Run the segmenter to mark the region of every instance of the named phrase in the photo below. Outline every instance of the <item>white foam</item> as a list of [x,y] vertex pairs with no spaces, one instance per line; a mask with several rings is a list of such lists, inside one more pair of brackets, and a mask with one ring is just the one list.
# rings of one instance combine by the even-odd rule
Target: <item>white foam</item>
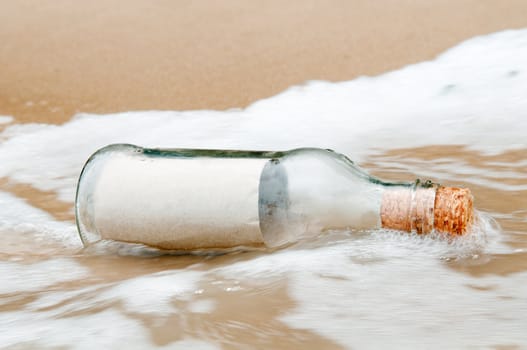
[[[57,317],[73,312],[87,311],[104,306],[110,309],[112,305],[120,305],[119,309],[126,313],[151,317],[161,320],[171,315],[187,311],[199,313],[208,313],[213,311],[214,303],[208,299],[200,299],[198,282],[202,281],[206,273],[190,269],[186,270],[173,270],[150,274],[112,283],[98,284],[91,286],[78,288],[74,290],[53,290],[40,293],[38,298],[26,306],[26,310],[37,312],[47,311],[49,316]],[[176,306],[176,302],[180,305],[188,305],[184,310],[179,310]],[[43,286],[37,286],[36,289]]]
[[527,131],[527,100],[523,97],[527,84],[527,29],[502,32],[469,40],[451,49],[433,61],[413,65],[377,77],[356,79],[348,82],[334,83],[315,81],[302,86],[293,87],[276,96],[255,103],[243,110],[170,112],[149,111],[112,114],[103,116],[79,115],[64,125],[10,125],[2,134],[8,139],[0,145],[0,176],[31,184],[39,189],[58,191],[61,199],[73,202],[75,183],[83,163],[92,152],[109,143],[133,143],[146,146],[175,147],[263,149],[288,149],[303,146],[313,146],[336,149],[357,160],[379,148],[408,147],[435,144],[464,144],[486,153],[494,153],[513,148],[526,148],[525,135]]
[[12,294],[26,292],[38,291],[59,283],[75,280],[87,276],[88,270],[74,261],[75,260],[64,258],[57,258],[35,263],[25,264],[7,261],[0,262],[0,276],[2,276],[2,283],[0,283],[0,294]]
[[189,311],[194,312],[192,313],[208,314],[213,312],[215,308],[216,302],[212,299],[206,299],[202,300],[198,300],[193,302],[189,305]]
[[130,312],[149,314],[155,314],[159,316],[165,316],[175,313],[177,310],[171,302],[175,299],[189,301],[194,295],[195,290],[197,290],[197,282],[203,277],[203,273],[195,271],[176,271],[178,270],[158,273],[128,280],[120,283],[114,286],[97,297],[98,302],[105,302],[118,300],[122,300],[126,309]]
[[[485,254],[497,244],[497,233],[489,226],[490,222],[482,217],[484,232],[452,241],[442,237],[412,235],[386,231],[356,233],[340,241],[330,240],[325,244],[316,244],[308,249],[299,246],[205,270],[203,264],[151,274],[113,283],[91,286],[72,291],[52,290],[42,293],[23,310],[0,315],[0,326],[8,321],[13,332],[3,340],[0,336],[0,345],[27,344],[34,346],[65,345],[82,348],[82,343],[110,346],[124,337],[134,340],[133,346],[151,347],[147,336],[150,326],[136,323],[134,317],[153,317],[159,324],[176,316],[181,318],[182,332],[190,331],[183,321],[192,314],[208,314],[216,312],[215,301],[204,290],[215,289],[215,296],[239,292],[248,286],[261,285],[261,292],[273,286],[274,280],[286,281],[289,295],[296,306],[280,316],[280,320],[292,328],[307,329],[346,346],[377,347],[387,343],[399,348],[413,344],[426,343],[432,328],[450,337],[429,345],[433,347],[461,344],[489,345],[488,341],[501,341],[500,334],[507,334],[512,342],[524,341],[524,332],[517,329],[521,321],[524,288],[512,288],[524,275],[511,279],[492,277],[481,279],[468,277],[444,266],[446,259],[477,258],[477,254]],[[479,327],[488,332],[492,324],[501,332],[485,340],[477,339]],[[474,318],[463,324],[467,333],[460,336],[449,326],[463,318]],[[470,286],[483,287],[504,284],[487,294],[480,294]],[[509,318],[487,320],[486,311],[499,315],[508,314]],[[79,327],[98,339],[89,339],[77,334]],[[64,332],[53,331],[43,337],[48,327],[59,328]],[[169,344],[176,348],[188,343],[184,340]],[[31,327],[28,336],[21,337],[23,327]],[[50,270],[36,266],[41,273],[50,274]],[[62,261],[61,266],[70,269],[70,261]],[[206,348],[215,344],[197,343]],[[106,310],[93,313],[98,307]],[[223,291],[217,291],[219,286],[224,286]],[[424,313],[415,312],[416,307]],[[512,299],[503,299],[504,295]],[[75,336],[69,337],[71,331]]]
[[381,230],[347,238],[329,245],[306,249],[290,249],[233,264],[219,269],[215,272],[226,277],[272,284],[272,280],[287,278],[289,295],[295,302],[296,307],[279,318],[290,327],[312,331],[336,342],[346,348],[382,348],[389,344],[392,349],[412,348],[418,345],[433,349],[476,346],[482,347],[494,344],[525,344],[527,336],[523,330],[525,285],[519,282],[527,276],[524,272],[511,277],[491,276],[481,278],[471,277],[447,267],[452,261],[463,259],[478,260],[482,256],[503,247],[488,218],[483,215],[480,229],[485,230],[452,241],[440,236],[419,236]]
[[82,246],[75,225],[70,222],[57,221],[50,215],[44,211],[33,207],[23,200],[11,194],[0,191],[0,235],[2,235],[3,243],[0,247],[0,253],[6,249],[11,253],[18,251],[23,252],[39,253],[39,248],[43,245],[51,243],[57,244],[65,248],[78,248]]
[[[429,259],[416,259],[409,258],[390,260],[390,269],[384,264],[372,264],[360,266],[361,274],[355,274],[351,271],[337,276],[330,275],[324,270],[304,272],[292,275],[289,290],[299,306],[280,319],[293,328],[307,329],[333,340],[345,347],[356,348],[382,348],[390,343],[390,348],[403,349],[418,347],[434,349],[476,347],[486,347],[498,344],[526,344],[527,334],[524,330],[525,309],[524,305],[526,289],[519,281],[527,277],[527,273],[521,273],[514,278],[500,277],[472,278],[437,266],[437,262]],[[476,290],[490,287],[489,291]]]
[[[442,261],[475,258],[484,254],[510,252],[510,248],[503,244],[500,233],[489,216],[478,212],[478,219],[479,223],[470,234],[454,239],[442,234],[434,234],[424,235],[402,233],[397,231],[381,230],[358,232],[351,232],[341,239],[336,240],[327,235],[321,238],[326,243],[316,242],[312,244],[300,244],[295,247],[254,258],[249,261],[241,261],[218,269],[218,273],[230,278],[235,278],[241,276],[253,278],[278,278],[291,273],[302,273],[307,272],[314,273],[323,272],[327,275],[344,277],[359,276],[365,273],[364,269],[369,263],[400,260],[409,262],[422,261],[429,261],[433,264],[441,264]],[[393,271],[390,264],[381,264],[383,268]]]
[[[43,291],[48,286],[57,282],[57,278],[65,280],[71,277],[78,278],[83,276],[65,274],[64,270],[75,269],[75,262],[68,260],[56,261],[62,269],[55,271],[45,266],[53,263],[32,264],[29,268],[35,268],[37,274],[48,277],[48,284],[36,283],[35,277],[23,279],[28,282],[20,286],[14,286],[9,282],[5,288],[9,293],[39,291],[34,300],[16,311],[0,313],[0,329],[10,329],[7,334],[0,333],[0,347],[14,346],[45,347],[57,347],[64,346],[75,349],[82,349],[90,347],[115,348],[125,347],[135,349],[154,348],[165,349],[186,349],[188,345],[198,349],[216,349],[217,345],[205,341],[191,338],[182,331],[180,339],[163,346],[153,343],[149,333],[150,327],[135,318],[152,320],[157,324],[163,325],[167,318],[180,314],[181,326],[185,326],[186,313],[206,314],[214,311],[214,300],[201,298],[201,290],[197,288],[197,281],[203,281],[206,272],[191,270],[173,270],[150,274],[113,283],[97,284],[70,290],[58,287]],[[24,271],[12,264],[5,269],[9,276],[18,274],[22,278],[27,277]],[[102,308],[104,311],[94,311]]]
[[164,345],[154,344],[148,331],[139,320],[129,317],[115,310],[109,309],[96,313],[90,313],[79,316],[70,315],[59,317],[50,317],[49,312],[6,312],[0,313],[0,329],[9,331],[0,333],[0,347],[45,348],[92,349],[96,348],[105,349],[149,349],[153,348],[160,349],[219,349],[216,345],[199,339],[187,338]]
[[15,119],[11,116],[4,116],[0,115],[0,125],[4,124],[8,124],[12,122]]

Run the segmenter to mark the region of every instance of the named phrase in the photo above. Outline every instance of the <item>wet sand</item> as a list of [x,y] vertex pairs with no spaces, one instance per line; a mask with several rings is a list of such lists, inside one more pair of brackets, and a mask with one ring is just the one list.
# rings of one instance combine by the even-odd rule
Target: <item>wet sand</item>
[[527,27],[527,2],[520,0],[503,1],[491,0],[441,0],[425,1],[406,0],[375,2],[358,0],[348,1],[287,1],[247,2],[239,0],[199,3],[188,1],[162,1],[130,0],[124,5],[119,1],[72,2],[64,0],[45,0],[39,2],[2,0],[0,15],[0,64],[2,71],[0,82],[0,115],[13,115],[17,122],[42,122],[63,123],[79,112],[105,113],[134,110],[226,109],[246,106],[256,100],[271,96],[291,86],[310,80],[349,80],[361,75],[376,75],[408,64],[430,59],[443,51],[468,38],[505,29]]

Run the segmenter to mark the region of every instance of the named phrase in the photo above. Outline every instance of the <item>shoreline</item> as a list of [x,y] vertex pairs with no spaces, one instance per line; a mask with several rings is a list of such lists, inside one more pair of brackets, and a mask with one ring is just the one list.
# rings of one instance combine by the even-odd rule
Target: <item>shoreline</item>
[[43,0],[36,5],[26,0],[14,2],[3,1],[0,16],[0,64],[3,68],[0,84],[0,115],[13,116],[16,123],[30,122],[63,123],[77,113],[106,113],[139,110],[181,110],[242,108],[257,100],[275,95],[291,86],[310,80],[345,81],[364,75],[376,75],[408,65],[430,59],[465,39],[506,29],[527,27],[527,2],[516,0],[503,4],[499,1],[479,0],[421,2],[404,0],[380,4],[360,0],[305,3],[297,0],[285,4],[275,1],[259,4],[233,0],[217,3],[198,4],[188,2],[154,3],[144,0],[131,0],[124,8],[118,0],[73,3],[63,0]]

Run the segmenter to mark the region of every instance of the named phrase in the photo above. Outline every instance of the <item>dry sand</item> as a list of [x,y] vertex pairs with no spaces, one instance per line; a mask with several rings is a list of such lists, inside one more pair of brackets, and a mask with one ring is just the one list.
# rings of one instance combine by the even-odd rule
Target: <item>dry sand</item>
[[175,110],[198,109],[222,109],[245,106],[256,100],[273,95],[293,85],[316,79],[336,81],[351,79],[360,75],[374,75],[412,63],[430,59],[464,39],[509,28],[527,27],[527,0],[423,0],[263,1],[227,0],[219,2],[194,2],[189,0],[71,1],[67,0],[17,1],[1,0],[0,21],[0,115],[13,115],[17,122],[64,122],[77,112],[105,113],[119,111],[161,109]]

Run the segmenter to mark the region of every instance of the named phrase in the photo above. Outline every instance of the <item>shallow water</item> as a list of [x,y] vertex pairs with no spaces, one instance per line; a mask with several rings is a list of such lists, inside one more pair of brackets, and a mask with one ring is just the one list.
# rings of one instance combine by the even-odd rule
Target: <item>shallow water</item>
[[[477,348],[527,347],[527,118],[527,30],[503,32],[470,40],[432,60],[380,76],[339,83],[311,82],[256,103],[244,110],[171,112],[151,111],[103,115],[78,115],[65,125],[20,124],[8,117],[0,117],[0,282],[0,347],[33,348],[147,348],[265,348],[378,348],[382,347]],[[233,252],[229,254],[167,256],[139,246],[112,245],[83,248],[76,233],[72,207],[77,177],[85,160],[96,148],[119,141],[147,146],[258,149],[287,149],[300,146],[330,147],[346,154],[373,174],[392,180],[427,178],[446,184],[471,187],[480,216],[479,228],[467,236],[452,241],[440,236],[419,236],[387,231],[337,232],[278,251]]]

